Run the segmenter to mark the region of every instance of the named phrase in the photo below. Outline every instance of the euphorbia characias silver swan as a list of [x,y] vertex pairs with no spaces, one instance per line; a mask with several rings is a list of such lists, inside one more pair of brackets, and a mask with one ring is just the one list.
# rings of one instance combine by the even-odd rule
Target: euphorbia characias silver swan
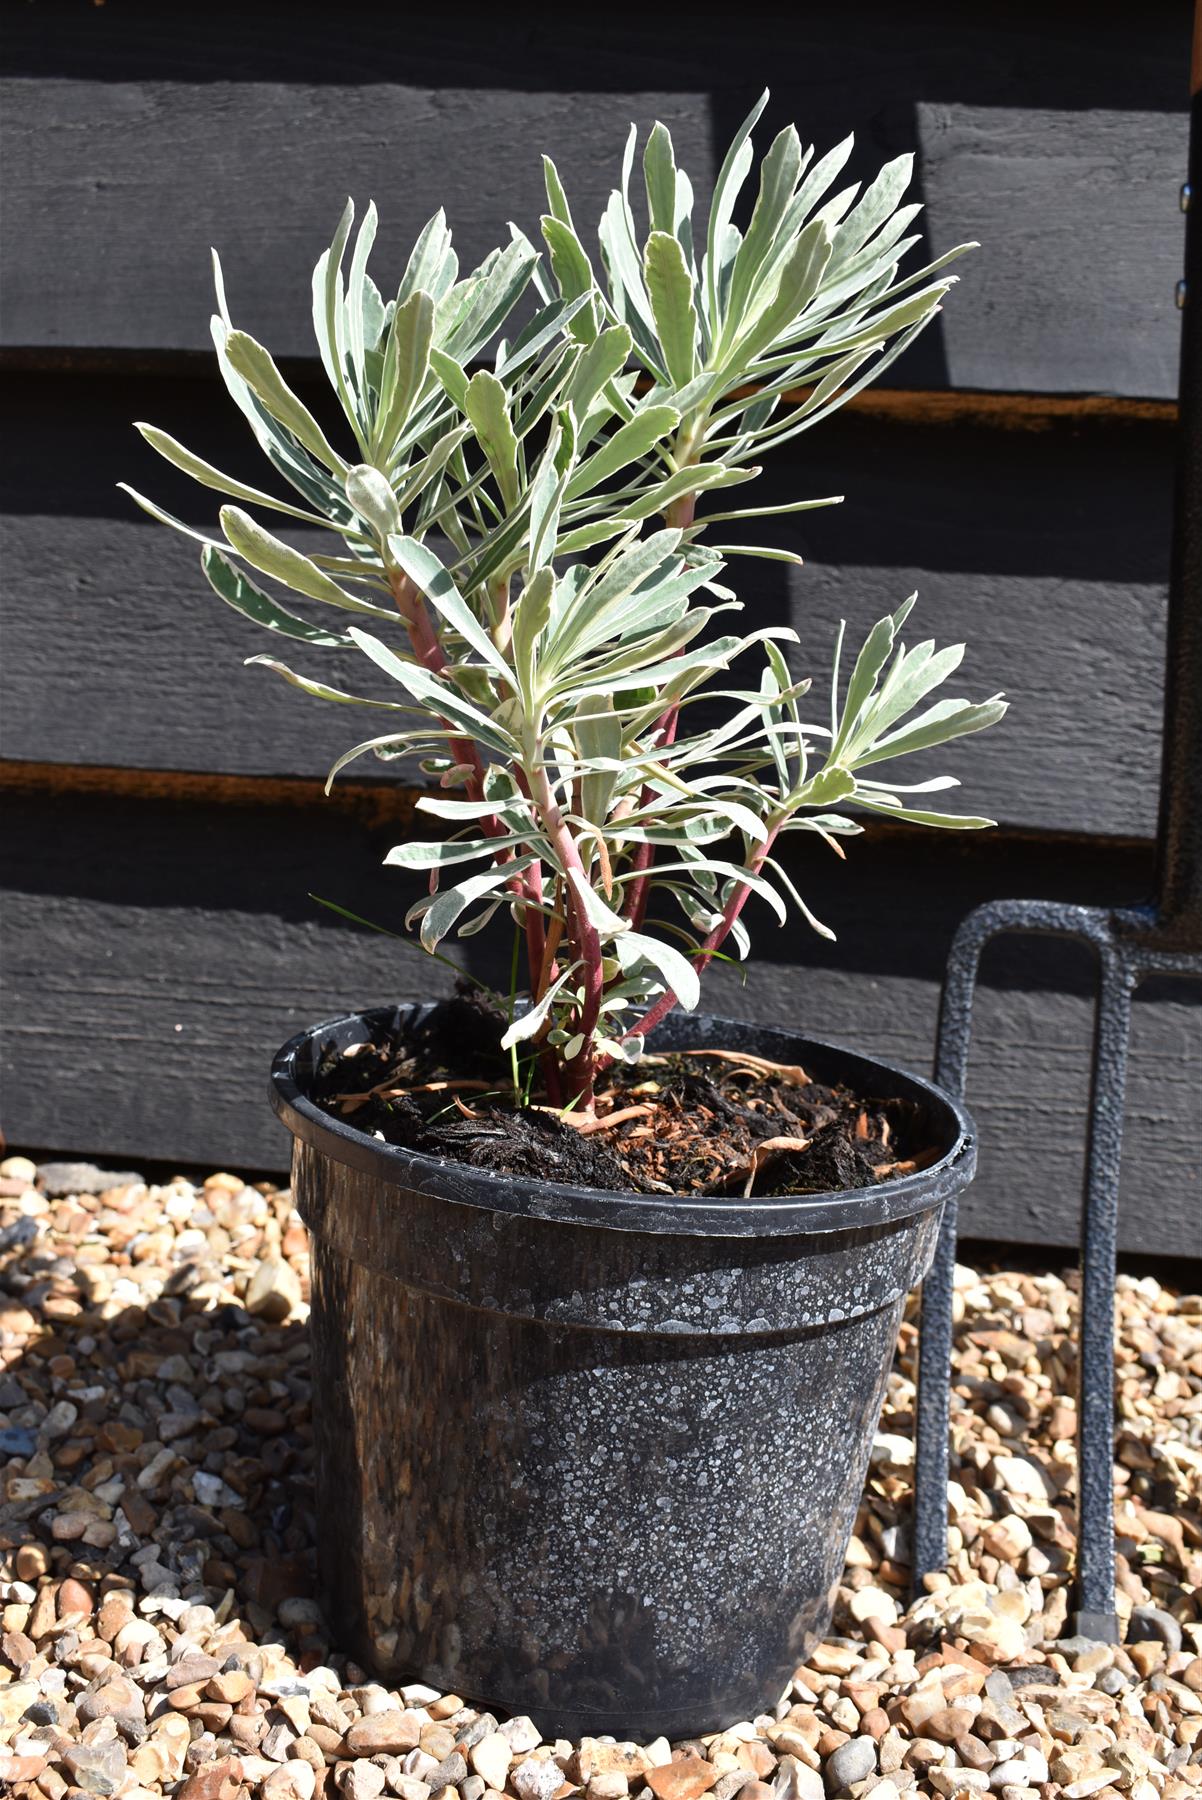
[[[579,231],[554,163],[546,158],[542,253],[520,230],[463,276],[441,211],[420,232],[394,296],[386,301],[367,270],[378,219],[371,205],[354,235],[351,203],[313,273],[313,319],[322,362],[343,418],[334,443],[259,343],[230,323],[219,263],[213,333],[221,375],[291,499],[231,479],[152,425],[138,428],[166,459],[223,496],[219,537],[195,532],[135,493],[151,515],[201,540],[204,573],[224,601],[278,636],[339,657],[331,683],[265,655],[251,658],[318,699],[368,708],[380,727],[337,758],[329,778],[362,754],[415,757],[434,785],[417,803],[447,834],[397,845],[387,862],[429,873],[429,891],[408,913],[426,950],[508,918],[525,947],[527,1005],[514,1007],[505,1042],[525,1083],[536,1072],[551,1103],[587,1106],[606,1063],[637,1060],[647,1036],[674,1006],[695,1007],[702,973],[715,954],[748,956],[747,900],[762,899],[782,923],[792,907],[822,933],[778,854],[784,837],[806,831],[836,850],[864,811],[925,825],[973,829],[991,821],[932,810],[928,794],[957,785],[949,775],[900,786],[884,766],[997,721],[1003,700],[929,699],[958,667],[965,647],[900,642],[912,597],[878,622],[853,658],[835,645],[829,716],[811,720],[784,626],[744,628],[737,578],[741,558],[799,560],[790,550],[738,541],[747,521],[836,503],[837,495],[761,506],[745,493],[766,454],[816,425],[886,368],[930,321],[954,280],[944,270],[968,245],[905,273],[918,206],[904,203],[912,158],[892,160],[867,187],[835,188],[852,140],[817,158],[790,125],[768,147],[742,231],[733,221],[754,162],[751,137],[765,94],[729,147],[704,217],[661,123],[642,147],[642,196],[635,197],[636,130],[591,248]],[[392,699],[355,694],[354,669],[365,656],[396,685]],[[326,530],[330,549],[304,554],[279,534],[297,523]]]

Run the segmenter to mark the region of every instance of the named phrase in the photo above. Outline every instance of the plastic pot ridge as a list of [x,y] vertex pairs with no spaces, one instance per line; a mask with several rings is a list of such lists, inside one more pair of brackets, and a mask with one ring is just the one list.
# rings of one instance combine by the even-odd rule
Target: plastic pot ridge
[[934,1085],[838,1047],[747,1024],[679,1014],[660,1027],[655,1048],[735,1048],[804,1066],[870,1097],[912,1099],[941,1155],[931,1168],[871,1189],[819,1196],[722,1200],[633,1195],[511,1179],[403,1151],[327,1116],[306,1096],[320,1056],[390,1027],[410,1008],[385,1008],[332,1020],[292,1039],[272,1065],[272,1104],[294,1135],[293,1195],[311,1232],[318,1545],[327,1614],[342,1646],[385,1677],[425,1681],[500,1711],[532,1712],[546,1737],[696,1735],[770,1707],[827,1622],[864,1478],[905,1296],[930,1266],[943,1202],[971,1180],[976,1152],[968,1116]]

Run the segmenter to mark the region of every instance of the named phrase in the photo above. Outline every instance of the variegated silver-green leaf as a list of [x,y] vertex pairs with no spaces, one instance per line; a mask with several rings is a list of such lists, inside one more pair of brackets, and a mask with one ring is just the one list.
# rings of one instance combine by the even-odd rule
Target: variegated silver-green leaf
[[371,446],[375,457],[387,460],[423,389],[429,368],[434,327],[435,301],[430,293],[419,289],[398,305],[390,327],[384,357],[378,408],[371,435]]
[[692,380],[697,368],[698,320],[693,298],[693,281],[680,244],[675,236],[661,231],[653,231],[649,236],[644,254],[644,273],[653,315],[667,373],[676,387],[683,387]]
[[488,460],[507,508],[512,508],[516,502],[518,490],[517,442],[509,412],[509,395],[503,383],[487,370],[480,370],[472,377],[466,388],[463,409]]
[[212,587],[225,602],[248,618],[282,635],[311,644],[332,647],[351,647],[352,641],[349,636],[314,625],[294,614],[260,588],[215,545],[206,545],[201,554],[201,565]]
[[233,505],[221,508],[220,517],[222,528],[231,547],[254,567],[304,595],[344,609],[392,618],[394,613],[345,591],[307,557],[268,532],[243,510]]
[[359,515],[372,529],[378,537],[384,540],[401,530],[401,517],[395,494],[389,481],[378,469],[368,464],[353,467],[347,474],[345,486],[348,499]]
[[323,431],[304,405],[287,385],[269,354],[257,341],[244,332],[232,329],[226,337],[225,352],[230,364],[262,402],[272,416],[334,473],[342,475],[347,467],[345,461],[329,443]]

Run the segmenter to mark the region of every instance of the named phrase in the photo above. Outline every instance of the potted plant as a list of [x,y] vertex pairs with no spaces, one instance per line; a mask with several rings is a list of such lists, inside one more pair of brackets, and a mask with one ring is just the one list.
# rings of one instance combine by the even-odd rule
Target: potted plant
[[[734,224],[763,98],[731,144],[705,216],[659,123],[644,146],[645,225],[636,224],[634,129],[591,254],[549,159],[543,257],[520,230],[463,277],[441,212],[426,225],[388,302],[368,275],[375,207],[353,237],[350,204],[312,282],[317,345],[343,417],[335,442],[258,343],[230,323],[218,267],[214,334],[221,375],[293,500],[231,480],[158,429],[138,427],[167,460],[229,498],[201,562],[219,596],[259,624],[390,684],[371,695],[256,657],[309,695],[369,710],[379,729],[338,758],[414,756],[433,785],[417,805],[448,834],[399,844],[386,860],[429,877],[408,918],[427,952],[490,924],[514,935],[512,992],[349,1014],[299,1035],[272,1069],[274,1105],[295,1136],[295,1201],[312,1230],[321,1560],[330,1620],[360,1660],[509,1710],[535,1709],[552,1732],[686,1735],[770,1703],[828,1620],[906,1294],[928,1267],[943,1203],[973,1172],[969,1121],[930,1083],[807,1037],[699,1015],[699,980],[714,957],[747,956],[749,899],[818,929],[780,853],[800,832],[841,855],[857,811],[959,829],[990,822],[928,810],[947,776],[899,786],[884,765],[995,722],[1003,702],[928,698],[957,668],[964,648],[899,642],[910,600],[876,624],[842,679],[837,645],[827,721],[811,722],[786,628],[734,628],[740,559],[791,553],[742,541],[742,521],[834,502],[731,506],[724,490],[753,482],[761,456],[817,424],[898,356],[939,309],[954,252],[907,274],[910,157],[830,196],[852,140],[815,161],[789,127],[769,147],[743,231]],[[327,533],[327,548],[302,552],[260,521],[263,513]],[[290,596],[331,608],[321,623]]]

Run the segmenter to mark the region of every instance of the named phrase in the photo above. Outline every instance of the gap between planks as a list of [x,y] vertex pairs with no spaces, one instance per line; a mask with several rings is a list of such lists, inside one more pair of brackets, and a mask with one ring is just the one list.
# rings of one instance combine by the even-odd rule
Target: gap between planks
[[[308,810],[319,807],[337,807],[366,826],[407,825],[415,822],[417,802],[429,788],[398,782],[341,782],[327,795],[320,778],[258,776],[243,774],[144,770],[111,766],[59,764],[0,759],[0,792],[24,798],[88,797],[195,805],[246,807],[279,810]],[[1147,850],[1148,840],[1131,835],[1105,835],[1002,824],[989,837],[1047,847],[1093,845],[1116,851]],[[869,823],[873,838],[924,841],[931,835],[924,828],[877,817]],[[421,835],[436,836],[433,819],[421,814],[421,822],[431,827]]]
[[[1044,431],[1066,421],[1173,425],[1177,415],[1176,400],[1132,398],[1105,394],[1053,395],[962,389],[946,390],[869,389],[845,403],[848,411],[884,422],[936,425],[974,424],[999,430]],[[105,350],[8,346],[0,348],[0,372],[148,375],[189,379],[208,378],[214,375],[213,355],[204,351]],[[319,366],[309,358],[277,358],[282,373],[294,387],[317,380]],[[813,390],[801,386],[783,396],[789,405],[801,403]]]

